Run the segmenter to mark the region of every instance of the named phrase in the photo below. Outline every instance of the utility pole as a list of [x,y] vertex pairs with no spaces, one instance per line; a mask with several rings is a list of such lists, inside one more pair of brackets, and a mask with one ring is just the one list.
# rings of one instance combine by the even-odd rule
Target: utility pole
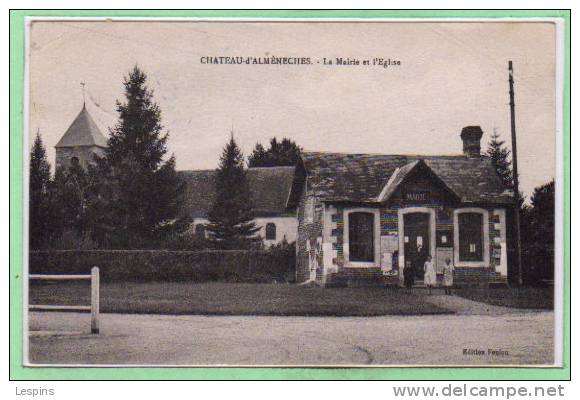
[[519,178],[518,174],[517,151],[515,115],[514,89],[513,70],[512,61],[510,60],[508,65],[509,75],[509,84],[511,124],[512,159],[514,191],[515,216],[517,252],[518,274],[518,282],[521,287],[523,284],[523,270],[521,256],[521,244],[520,221],[519,190]]

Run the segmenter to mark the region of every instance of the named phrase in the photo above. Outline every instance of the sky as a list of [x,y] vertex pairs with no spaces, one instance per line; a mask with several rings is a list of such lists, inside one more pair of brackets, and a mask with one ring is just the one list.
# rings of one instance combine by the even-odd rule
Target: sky
[[[123,99],[123,79],[136,64],[148,74],[148,83],[162,112],[162,124],[169,133],[168,152],[175,155],[178,170],[215,168],[231,130],[247,156],[257,142],[267,143],[271,137],[290,137],[306,150],[340,152],[395,154],[461,154],[462,144],[459,135],[463,126],[480,125],[484,132],[481,145],[484,151],[494,128],[511,147],[507,60],[512,60],[514,67],[517,138],[521,188],[528,197],[534,188],[551,180],[555,174],[556,101],[555,94],[555,25],[545,22],[462,23],[352,22],[332,23],[310,22],[125,22],[109,21],[33,21],[30,29],[29,60],[29,137],[39,131],[46,146],[50,163],[54,165],[54,147],[83,106],[81,82],[85,82],[85,100],[88,111],[106,136],[117,119],[115,101]],[[312,65],[215,65],[202,63],[202,57],[310,57]],[[333,60],[337,57],[368,60],[380,58],[400,61],[400,65],[386,67],[357,65],[353,66],[324,65],[324,58]]]

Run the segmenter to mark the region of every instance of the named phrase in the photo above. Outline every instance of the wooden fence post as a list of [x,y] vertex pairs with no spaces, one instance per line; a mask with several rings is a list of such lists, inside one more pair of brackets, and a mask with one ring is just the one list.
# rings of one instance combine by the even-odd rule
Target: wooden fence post
[[91,269],[91,334],[98,334],[99,330],[100,294],[100,283],[99,268],[95,266]]

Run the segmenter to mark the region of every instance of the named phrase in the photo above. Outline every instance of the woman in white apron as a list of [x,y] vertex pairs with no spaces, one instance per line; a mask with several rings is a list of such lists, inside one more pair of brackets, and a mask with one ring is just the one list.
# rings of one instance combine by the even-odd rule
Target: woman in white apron
[[427,287],[429,292],[430,295],[432,287],[436,285],[436,273],[434,264],[433,264],[431,255],[429,255],[426,262],[424,264],[424,283]]
[[444,280],[443,278],[443,283],[446,295],[450,295],[452,294],[451,289],[453,285],[453,275],[454,267],[452,263],[450,257],[445,260],[446,264],[443,270]]

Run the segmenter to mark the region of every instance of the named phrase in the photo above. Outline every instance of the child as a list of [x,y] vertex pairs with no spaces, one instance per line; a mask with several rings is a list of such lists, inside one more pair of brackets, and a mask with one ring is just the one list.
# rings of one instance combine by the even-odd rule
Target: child
[[436,285],[436,273],[434,265],[432,261],[432,258],[430,254],[427,258],[427,260],[424,264],[424,283],[427,287],[429,292],[430,295],[431,293],[432,287]]
[[444,281],[443,281],[445,292],[446,295],[450,295],[452,294],[451,289],[453,285],[453,275],[454,267],[451,263],[451,262],[450,258],[446,258],[445,263],[446,261],[446,265],[445,265],[443,270],[444,276]]

